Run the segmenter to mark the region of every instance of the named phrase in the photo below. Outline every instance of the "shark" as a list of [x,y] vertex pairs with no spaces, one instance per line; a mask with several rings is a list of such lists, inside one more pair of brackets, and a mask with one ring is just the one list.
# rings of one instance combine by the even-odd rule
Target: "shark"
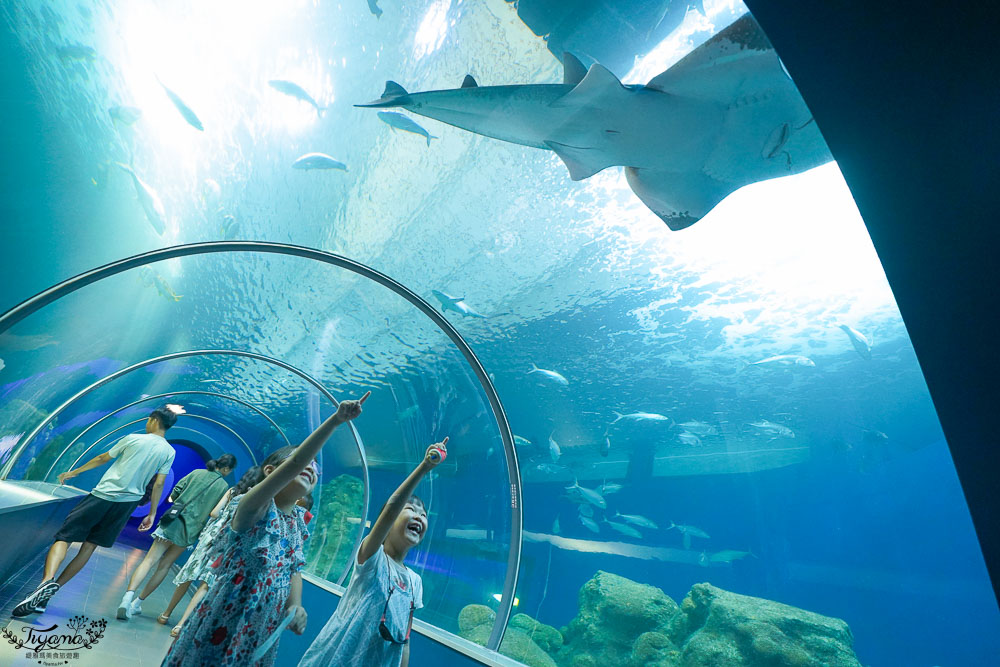
[[611,72],[597,62],[587,70],[575,56],[563,54],[563,83],[481,86],[468,75],[459,88],[410,93],[398,83],[388,80],[381,98],[358,107],[398,108],[491,138],[554,152],[564,163],[572,180],[580,181],[613,166],[623,166],[630,189],[672,230],[682,230],[698,222],[729,194],[751,183],[806,171],[833,159],[811,114],[759,25],[748,13],[644,85],[625,85]]
[[130,175],[139,202],[150,224],[157,233],[162,236],[166,230],[166,214],[164,206],[157,192],[137,175],[131,166],[118,162],[117,166]]
[[284,94],[305,102],[312,106],[320,117],[325,110],[325,107],[321,107],[315,99],[310,95],[300,86],[292,81],[275,79],[267,81],[270,87]]
[[473,309],[465,303],[465,297],[458,297],[452,296],[439,290],[432,290],[432,294],[440,303],[442,312],[452,311],[468,317],[481,318],[486,317]]

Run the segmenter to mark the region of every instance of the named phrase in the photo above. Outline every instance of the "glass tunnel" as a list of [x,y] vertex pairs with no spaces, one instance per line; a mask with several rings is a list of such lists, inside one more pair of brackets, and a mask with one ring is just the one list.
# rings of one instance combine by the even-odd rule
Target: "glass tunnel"
[[137,506],[115,546],[101,550],[40,616],[12,618],[12,608],[40,582],[44,555],[68,510],[100,481],[107,468],[94,468],[61,485],[58,476],[109,450],[165,402],[186,409],[166,435],[176,454],[156,515],[167,512],[172,485],[226,452],[237,458],[230,485],[280,447],[299,444],[346,400],[372,391],[360,417],[334,433],[321,452],[305,551],[306,632],[281,634],[275,665],[296,664],[334,611],[353,577],[359,545],[392,492],[420,462],[428,445],[448,437],[448,457],[418,485],[429,526],[405,561],[423,582],[409,652],[410,665],[977,665],[1000,654],[1000,613],[948,447],[906,330],[863,220],[815,122],[760,28],[738,0],[601,3],[484,0],[354,1],[13,2],[0,4],[6,110],[0,316],[0,525],[11,534],[0,548],[0,664],[37,664],[19,639],[82,614],[107,626],[99,642],[66,664],[160,664],[171,643],[170,626],[154,622],[171,580],[127,624],[114,618],[117,601],[151,539],[136,529],[150,505]]

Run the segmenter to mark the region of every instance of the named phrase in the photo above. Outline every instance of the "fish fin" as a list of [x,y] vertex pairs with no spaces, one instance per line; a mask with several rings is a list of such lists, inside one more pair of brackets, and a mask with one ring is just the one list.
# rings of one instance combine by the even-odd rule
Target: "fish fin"
[[579,83],[567,93],[550,104],[554,108],[593,106],[605,107],[616,102],[615,98],[623,98],[629,94],[617,77],[602,65],[595,63]]
[[467,74],[464,79],[460,87],[461,89],[470,88],[474,88],[478,87],[478,84],[474,78],[469,74]]
[[356,105],[358,107],[388,107],[405,106],[411,102],[407,91],[396,82],[390,80],[386,82],[384,91],[382,95],[379,99],[369,103]]
[[727,105],[759,89],[770,89],[776,86],[785,87],[793,85],[784,72],[773,48],[761,28],[750,14],[745,14],[669,68],[646,83],[647,89],[701,99],[708,99]]
[[587,70],[578,58],[569,52],[564,52],[562,61],[564,68],[563,84],[575,86],[581,82],[587,74]]
[[691,543],[691,539],[690,534],[684,532],[683,537],[683,545],[684,549],[690,549]]
[[544,141],[545,145],[555,152],[558,157],[563,161],[569,172],[571,179],[575,181],[586,179],[612,165],[610,163],[605,164],[604,157],[599,150],[584,148],[578,148],[551,141]]
[[630,187],[639,199],[674,231],[682,230],[697,222],[708,213],[727,196],[744,184],[720,181],[700,171],[673,172],[662,170],[626,167],[625,172]]

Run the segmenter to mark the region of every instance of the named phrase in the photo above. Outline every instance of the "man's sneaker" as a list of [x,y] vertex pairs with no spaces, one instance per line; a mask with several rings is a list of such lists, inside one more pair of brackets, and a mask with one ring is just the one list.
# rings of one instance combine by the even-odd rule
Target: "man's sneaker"
[[142,599],[136,596],[131,603],[128,610],[130,616],[137,616],[142,614],[141,607]]
[[50,598],[59,590],[60,586],[55,581],[50,579],[39,585],[34,592],[17,605],[12,609],[12,616],[17,617],[23,617],[36,612],[44,610]]
[[122,620],[128,620],[132,617],[131,609],[134,598],[134,591],[126,591],[117,610],[117,619]]

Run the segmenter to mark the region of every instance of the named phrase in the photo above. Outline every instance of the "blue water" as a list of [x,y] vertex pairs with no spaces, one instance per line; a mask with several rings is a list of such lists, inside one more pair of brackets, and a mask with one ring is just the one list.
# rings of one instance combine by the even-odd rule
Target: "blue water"
[[[338,253],[383,271],[436,306],[431,289],[463,297],[484,319],[446,313],[491,374],[514,433],[533,443],[519,447],[524,531],[517,609],[559,629],[576,616],[578,590],[600,569],[659,587],[678,602],[699,581],[845,620],[863,665],[979,665],[1000,654],[1000,617],[950,455],[899,312],[859,215],[835,164],[741,189],[689,230],[673,234],[635,198],[617,167],[576,183],[553,154],[486,138],[418,117],[436,140],[393,131],[370,111],[350,106],[377,98],[388,78],[414,91],[456,87],[469,72],[483,85],[559,82],[563,70],[551,52],[566,47],[608,66],[627,83],[643,83],[746,10],[737,4],[705,2],[706,15],[648,1],[614,13],[573,14],[551,3],[451,2],[383,3],[381,19],[359,6],[251,3],[5,4],[2,10],[0,225],[0,308],[6,309],[67,277],[139,252],[189,242],[234,239],[293,243]],[[186,350],[242,350],[282,360],[315,377],[338,398],[374,390],[357,425],[368,456],[372,500],[368,520],[432,441],[451,436],[449,461],[419,488],[430,508],[431,532],[412,556],[428,591],[423,619],[456,633],[458,613],[467,604],[493,605],[504,584],[511,536],[510,483],[496,421],[475,375],[441,331],[397,295],[339,269],[291,257],[235,253],[187,257],[112,276],[49,305],[0,336],[0,461],[53,409],[105,375],[154,356]],[[57,454],[92,421],[145,395],[185,390],[227,393],[264,409],[295,443],[333,409],[308,382],[265,361],[203,354],[141,368],[76,400],[19,454],[10,477],[40,479]],[[228,401],[187,394],[185,407],[241,433],[249,453],[224,428],[187,419],[185,436],[240,456],[237,473],[284,442],[266,421]],[[640,514],[660,527],[629,538],[601,523],[596,534],[586,528],[565,489],[575,478],[588,489],[614,481],[624,488],[606,497],[609,513]],[[323,481],[362,474],[354,440],[343,431],[324,450]],[[167,225],[162,236],[148,223],[130,177],[114,163],[129,163],[162,199]],[[291,170],[295,158],[316,150],[348,164],[347,173]],[[327,108],[323,114],[266,86],[274,77],[295,80]],[[196,110],[206,131],[189,127],[155,81],[158,76]],[[873,339],[870,361],[857,354],[838,325],[846,322]],[[695,419],[715,429],[696,446],[683,442],[678,424]],[[780,353],[809,356],[815,367],[746,365]],[[140,107],[144,115],[131,127],[112,121],[106,109],[118,103]],[[615,411],[663,413],[671,422],[612,423]],[[109,420],[101,435],[149,411],[142,403]],[[763,419],[792,429],[795,437],[772,437],[751,424]],[[567,387],[528,373],[532,364],[563,374]],[[687,550],[672,522],[701,529]],[[728,565],[710,559],[724,549],[750,553]],[[97,437],[88,436],[64,457],[71,462]],[[563,452],[555,463],[546,444],[551,435]],[[336,581],[344,562],[320,573]]]

